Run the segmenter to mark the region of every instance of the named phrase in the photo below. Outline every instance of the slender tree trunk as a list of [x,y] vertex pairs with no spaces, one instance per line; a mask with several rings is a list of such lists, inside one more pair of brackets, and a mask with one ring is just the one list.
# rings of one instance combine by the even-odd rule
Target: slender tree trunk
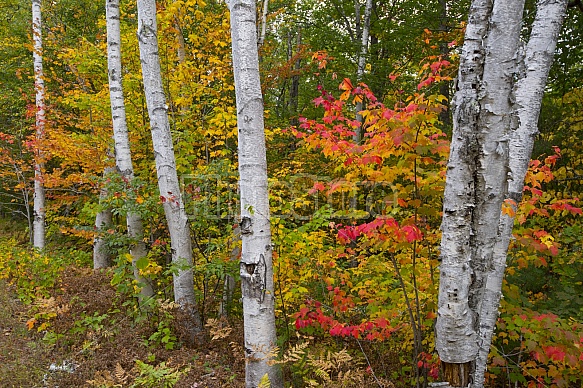
[[34,77],[36,100],[36,139],[37,143],[35,153],[35,161],[34,169],[35,173],[34,186],[33,211],[33,246],[38,249],[44,249],[45,245],[45,196],[43,178],[43,157],[40,147],[40,143],[44,137],[45,125],[46,120],[45,115],[45,93],[43,65],[42,29],[41,0],[32,0],[32,15],[33,49]]
[[262,9],[260,28],[259,38],[257,44],[260,49],[263,45],[265,41],[266,32],[267,18],[269,7],[269,0],[263,0]]
[[263,376],[268,375],[272,388],[284,387],[280,370],[276,365],[269,365],[270,355],[276,345],[271,233],[268,194],[266,153],[263,114],[263,102],[260,83],[255,14],[256,4],[255,0],[229,0],[228,4],[230,9],[233,58],[239,140],[238,148],[241,207],[241,220],[240,224],[242,243],[240,270],[243,306],[246,367],[246,387],[253,388],[258,386]]
[[[134,173],[127,126],[122,80],[120,17],[119,0],[106,0],[107,37],[108,51],[108,73],[111,109],[112,115],[114,144],[116,165],[118,172],[126,183],[130,185],[134,177]],[[145,258],[147,251],[143,234],[143,223],[140,215],[130,211],[126,217],[126,222],[129,236],[132,242],[130,251],[135,279],[141,287],[141,296],[145,298],[153,296],[154,292],[150,283],[147,279],[140,275],[137,263]]]
[[[107,208],[97,213],[95,221],[95,229],[96,235],[94,239],[93,260],[93,265],[94,269],[98,269],[110,267],[112,263],[111,253],[108,249],[102,236],[104,232],[112,226],[113,222],[113,215],[111,209]],[[103,187],[100,191],[99,199],[101,203],[108,195],[107,190]],[[104,176],[106,176],[114,171],[112,167],[106,167],[104,170]]]
[[[367,0],[365,6],[364,19],[362,29],[361,42],[358,57],[357,73],[356,75],[357,83],[361,82],[363,77],[366,64],[366,58],[368,54],[370,24],[370,20],[373,6],[373,0]],[[355,130],[355,134],[353,138],[354,142],[358,143],[361,141],[363,129],[363,116],[358,112],[362,111],[362,102],[358,102],[355,107],[356,119],[361,125]],[[360,12],[356,12],[356,17],[360,20]],[[358,0],[355,1],[355,6],[359,8]]]
[[[223,317],[227,317],[231,308],[233,301],[233,296],[235,289],[235,279],[231,274],[226,274],[224,279],[223,292],[222,299],[219,308],[219,315]],[[228,240],[235,246],[231,249],[230,260],[233,261],[237,261],[241,253],[241,247],[237,245],[241,239],[240,228],[236,228],[234,231],[234,235],[232,239]],[[231,244],[228,244],[227,248],[229,249]]]
[[[536,69],[515,85],[518,67],[519,40],[524,0],[489,1],[473,0],[461,58],[457,90],[454,101],[454,128],[447,174],[443,214],[441,256],[442,262],[436,333],[436,347],[439,353],[446,379],[452,387],[467,387],[473,380],[472,387],[483,387],[487,357],[497,316],[507,250],[511,235],[513,220],[501,213],[502,202],[506,197],[519,202],[522,192],[524,176],[532,150],[532,139],[548,71],[561,21],[560,12],[565,9],[565,0],[539,0],[540,25],[535,24],[531,39],[546,36],[527,57],[530,61],[528,68]],[[525,86],[525,80],[530,77],[531,81]],[[522,114],[521,109],[532,109]],[[521,93],[529,97],[520,97]]]
[[[299,92],[300,74],[301,60],[299,55],[294,64],[294,74],[292,77],[290,88],[290,100],[289,102],[291,119],[289,123],[293,126],[297,126],[299,123]],[[300,52],[302,42],[301,31],[300,27],[298,26],[297,34],[296,39],[296,55]],[[292,47],[291,38],[290,39],[290,52],[292,51]],[[292,57],[290,54],[290,59]]]
[[[444,33],[449,31],[448,10],[447,0],[439,0],[440,14],[440,20],[439,31]],[[449,130],[451,124],[450,111],[446,106],[439,114],[439,118],[445,129]],[[447,81],[441,81],[439,85],[439,93],[447,99],[447,101],[450,101],[450,89],[451,81],[445,80]],[[449,59],[449,51],[448,42],[444,41],[440,43],[440,52],[444,60],[445,59]]]
[[138,0],[138,37],[146,101],[150,122],[154,151],[160,195],[163,205],[171,239],[172,263],[177,267],[174,276],[174,294],[175,300],[188,315],[188,328],[195,342],[201,342],[202,327],[194,293],[192,246],[185,208],[180,191],[173,146],[168,117],[168,108],[163,90],[160,67],[157,34],[156,7],[155,0]]

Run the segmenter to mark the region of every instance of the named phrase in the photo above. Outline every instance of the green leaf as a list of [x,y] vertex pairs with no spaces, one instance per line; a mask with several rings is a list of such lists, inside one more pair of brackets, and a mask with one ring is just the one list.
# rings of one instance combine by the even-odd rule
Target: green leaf
[[143,270],[147,267],[149,262],[147,258],[148,257],[142,257],[138,259],[135,264],[136,266],[139,270]]

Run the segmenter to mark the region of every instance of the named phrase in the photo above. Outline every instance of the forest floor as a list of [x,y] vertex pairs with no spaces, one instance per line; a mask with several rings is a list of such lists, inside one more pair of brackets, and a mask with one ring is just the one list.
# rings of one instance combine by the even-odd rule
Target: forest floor
[[31,335],[26,325],[28,308],[20,302],[14,293],[3,280],[0,280],[0,387],[20,387],[30,386],[31,382],[41,382],[43,375],[48,370],[44,367],[49,359],[49,349],[35,335]]
[[146,315],[140,320],[130,314],[131,304],[121,300],[110,284],[110,277],[107,273],[71,267],[64,271],[56,286],[49,297],[37,299],[34,303],[27,305],[20,302],[13,287],[4,280],[0,280],[0,387],[44,387],[179,387],[244,387],[244,363],[237,355],[241,351],[236,344],[242,340],[234,335],[241,330],[224,331],[225,335],[218,339],[208,342],[204,349],[184,346],[184,341],[171,335],[163,342],[160,336],[151,336],[155,333],[180,333],[180,329],[174,326],[171,331],[159,327],[152,327],[152,323],[170,325],[177,320]]

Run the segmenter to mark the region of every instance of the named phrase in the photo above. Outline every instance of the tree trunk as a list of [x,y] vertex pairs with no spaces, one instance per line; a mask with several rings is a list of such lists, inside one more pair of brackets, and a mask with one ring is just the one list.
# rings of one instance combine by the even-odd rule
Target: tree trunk
[[[440,16],[440,23],[438,29],[440,32],[445,33],[449,31],[448,11],[447,0],[439,0]],[[451,125],[450,112],[446,106],[439,114],[439,118],[443,126],[444,131],[449,130]],[[439,94],[445,97],[447,101],[450,101],[450,89],[451,81],[445,80],[440,82],[439,87]],[[442,59],[450,60],[448,42],[442,41],[439,46]]]
[[[96,235],[94,239],[93,260],[93,265],[94,269],[98,269],[110,267],[112,263],[111,253],[108,249],[102,236],[104,232],[112,226],[113,222],[112,223],[113,215],[111,209],[107,208],[97,213],[95,221],[95,229]],[[99,197],[100,203],[107,197],[107,189],[101,188]],[[104,176],[106,176],[114,171],[111,167],[106,167],[104,170]]]
[[[120,15],[119,0],[106,0],[107,37],[108,51],[108,75],[113,128],[113,132],[116,167],[124,182],[130,185],[134,177],[134,172],[128,134],[122,80],[121,51]],[[147,252],[143,234],[143,223],[140,215],[130,211],[126,216],[126,222],[129,236],[132,242],[130,251],[135,279],[141,288],[140,294],[143,299],[155,295],[150,282],[139,274],[137,262],[145,257]]]
[[[538,119],[544,91],[567,6],[567,0],[538,0],[537,11],[524,58],[524,68],[526,72],[517,82],[514,88],[515,103],[514,110],[519,122],[518,128],[510,135],[506,199],[514,204],[513,209],[515,213],[522,198],[525,177],[531,157],[535,138],[538,133]],[[480,346],[474,374],[475,387],[482,387],[487,364],[487,359],[493,334],[498,316],[498,311],[509,243],[512,237],[512,230],[515,218],[504,212],[501,216],[497,239],[494,245],[491,263],[484,276],[484,288],[481,307],[479,313],[480,321],[479,330]]]
[[[225,274],[222,299],[219,308],[219,316],[227,318],[232,308],[233,298],[235,288],[235,278],[229,274]],[[230,259],[233,262],[237,260],[241,254],[241,248],[238,243],[241,239],[240,228],[236,228],[233,232],[233,237],[229,241],[227,248],[231,250]],[[236,245],[231,248],[231,245]]]
[[181,196],[168,117],[168,108],[163,90],[160,67],[157,34],[156,7],[155,0],[138,0],[138,37],[146,103],[149,116],[160,195],[163,205],[171,239],[172,263],[176,266],[174,276],[174,294],[175,300],[188,315],[187,328],[195,341],[200,343],[202,330],[201,320],[196,304],[194,292],[192,249],[190,233],[183,201]]
[[34,79],[36,99],[36,142],[34,169],[35,173],[34,184],[33,213],[33,246],[38,249],[44,249],[45,245],[45,196],[43,178],[43,157],[40,147],[40,143],[44,137],[45,123],[45,92],[43,66],[42,27],[41,4],[41,0],[32,0],[32,7],[33,54],[34,72]]
[[[445,377],[451,386],[466,387],[473,381],[472,387],[483,387],[487,357],[497,316],[507,249],[510,240],[513,220],[501,214],[502,201],[507,197],[519,202],[522,191],[524,176],[532,150],[532,138],[529,147],[525,137],[532,136],[541,101],[547,73],[533,71],[530,75],[539,87],[522,86],[524,79],[515,84],[518,68],[519,40],[524,0],[489,1],[475,0],[472,4],[461,58],[457,90],[454,100],[454,128],[444,196],[441,255],[442,262],[436,333],[436,347],[441,359]],[[549,67],[552,56],[558,27],[554,26],[544,42],[536,45],[539,52],[530,56],[530,67]],[[551,3],[560,8],[556,0],[541,0],[538,7],[542,15],[551,14],[550,10],[541,10]],[[550,16],[533,29],[533,39],[549,26]],[[521,106],[536,110],[521,115]],[[530,93],[528,98],[519,97],[522,89]],[[521,135],[526,124],[529,128],[526,135]],[[540,54],[540,49],[545,50],[545,55]]]
[[241,219],[240,224],[242,243],[240,270],[243,306],[246,367],[246,388],[257,387],[264,376],[268,375],[271,386],[275,388],[284,387],[279,366],[269,364],[276,341],[272,255],[268,193],[266,153],[263,114],[263,102],[260,83],[256,28],[256,2],[252,0],[230,0],[228,4],[230,9],[233,58],[239,140],[238,147],[241,207]]
[[[290,91],[289,111],[291,116],[290,125],[295,126],[299,125],[299,90],[300,76],[301,60],[299,55],[294,64],[294,71],[291,82]],[[296,44],[296,55],[300,53],[302,43],[301,30],[299,25],[297,29]],[[291,31],[289,44],[290,48],[290,60],[293,56],[292,54]]]
[[269,7],[269,0],[263,0],[262,9],[261,20],[260,27],[261,25],[260,32],[258,42],[258,46],[260,49],[263,45],[265,41],[266,34],[267,18]]
[[[360,48],[358,56],[357,72],[356,77],[357,83],[361,82],[363,77],[366,64],[366,58],[368,54],[368,48],[370,25],[370,21],[373,5],[372,0],[368,0],[366,1],[362,31]],[[358,102],[355,107],[356,119],[361,125],[355,129],[355,134],[353,138],[355,143],[360,143],[362,137],[363,127],[363,116],[358,112],[362,111],[362,102]],[[355,14],[359,19],[359,11]],[[357,0],[354,4],[359,7]]]

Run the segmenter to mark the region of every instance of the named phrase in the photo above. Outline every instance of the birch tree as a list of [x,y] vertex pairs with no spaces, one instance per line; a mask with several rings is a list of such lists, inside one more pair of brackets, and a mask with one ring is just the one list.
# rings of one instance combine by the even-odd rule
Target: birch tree
[[[45,92],[43,66],[42,24],[41,5],[41,0],[32,0],[32,19],[33,53],[34,77],[36,108],[36,118],[35,126],[37,143],[43,139],[45,128]],[[35,155],[34,169],[35,173],[34,182],[33,213],[33,247],[40,249],[44,249],[45,245],[45,196],[42,171],[44,166],[42,160],[43,156],[38,143],[37,145]]]
[[[357,73],[356,75],[357,83],[361,82],[363,77],[366,64],[366,60],[368,53],[370,22],[373,5],[373,0],[366,0],[362,31],[361,36],[360,49],[358,54]],[[354,141],[358,144],[361,140],[363,128],[362,129],[363,117],[359,112],[362,111],[362,103],[361,101],[356,104],[355,110],[356,114],[356,120],[362,125],[355,130]],[[360,6],[358,0],[355,0],[355,6],[357,21],[357,26],[359,23],[360,14],[359,10]]]
[[[112,263],[111,254],[108,249],[105,241],[102,236],[105,231],[112,226],[113,220],[113,215],[110,208],[105,208],[98,212],[95,219],[95,226],[96,236],[93,243],[94,247],[93,252],[93,265],[94,269],[98,269],[110,267]],[[106,188],[102,186],[99,196],[99,202],[102,203],[108,195]],[[104,170],[104,178],[115,170],[111,167],[106,167]]]
[[230,11],[233,61],[236,97],[238,136],[238,157],[239,161],[241,214],[240,229],[242,241],[242,249],[240,265],[244,322],[244,332],[246,367],[246,387],[251,388],[257,387],[266,374],[272,387],[284,387],[279,368],[275,365],[269,365],[270,356],[276,344],[276,339],[271,237],[263,111],[263,100],[260,82],[256,22],[256,0],[229,0],[228,4]]
[[[113,129],[115,157],[117,171],[125,182],[131,184],[134,177],[134,173],[127,127],[126,114],[123,92],[122,78],[120,16],[119,0],[106,0],[107,39],[108,57],[108,76]],[[141,288],[140,294],[143,298],[150,297],[154,294],[151,284],[139,273],[138,262],[145,259],[147,252],[143,234],[143,223],[140,215],[130,210],[126,216],[127,232],[133,244],[130,248],[134,277]]]
[[192,250],[190,231],[188,226],[186,213],[180,190],[173,145],[168,116],[168,107],[166,103],[161,76],[157,35],[156,4],[155,0],[138,0],[138,38],[145,96],[150,122],[159,189],[171,240],[172,260],[175,271],[173,276],[174,294],[175,300],[188,315],[189,319],[187,326],[195,342],[200,342],[202,330],[201,320],[196,304],[194,289]]
[[447,173],[443,212],[441,255],[442,262],[436,333],[436,346],[442,362],[445,378],[452,387],[483,387],[487,358],[497,317],[507,252],[512,233],[513,217],[500,211],[505,200],[515,208],[522,196],[525,175],[530,159],[544,87],[567,4],[566,0],[538,0],[537,13],[526,49],[526,56],[521,56],[522,46],[519,40],[524,0],[474,0],[471,6],[465,40],[462,50],[457,90],[454,100],[454,127]]

